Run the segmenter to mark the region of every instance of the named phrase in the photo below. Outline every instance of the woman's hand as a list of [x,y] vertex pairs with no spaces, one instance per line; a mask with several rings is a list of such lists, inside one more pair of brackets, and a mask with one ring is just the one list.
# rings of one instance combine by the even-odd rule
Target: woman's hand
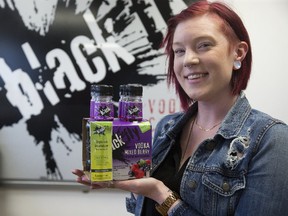
[[168,197],[171,192],[169,188],[163,184],[163,182],[151,177],[143,177],[145,178],[129,180],[121,181],[114,181],[113,183],[115,188],[122,189],[122,190],[129,191],[136,194],[140,194],[144,196],[154,200],[158,203],[160,204]]
[[90,181],[90,180],[85,174],[82,170],[76,169],[71,171],[73,172],[72,173],[77,176],[76,181],[81,184],[88,186],[93,189],[98,189],[105,188],[107,187],[107,183],[97,183],[99,182],[95,183]]
[[71,172],[77,176],[78,176],[76,180],[78,183],[89,186],[93,189],[97,189],[111,187],[131,192],[135,194],[140,194],[144,196],[154,200],[158,203],[160,204],[168,197],[171,192],[169,188],[168,188],[160,181],[154,178],[150,177],[130,180],[114,181],[112,183],[92,182],[90,181],[83,171],[76,169]]

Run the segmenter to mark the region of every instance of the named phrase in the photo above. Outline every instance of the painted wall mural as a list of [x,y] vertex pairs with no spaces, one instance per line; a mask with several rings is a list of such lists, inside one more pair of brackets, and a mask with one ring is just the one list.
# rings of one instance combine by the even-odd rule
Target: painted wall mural
[[144,88],[144,117],[150,120],[154,128],[159,119],[164,115],[180,110],[180,105],[175,97],[173,89],[168,89],[166,84],[165,67],[166,58],[159,46],[166,29],[166,22],[169,17],[178,12],[192,1],[172,0],[161,1],[153,0],[72,0],[0,0],[0,180],[43,181],[70,181],[74,179],[71,173],[72,168],[81,168],[81,119],[89,116],[90,85],[97,83],[114,85],[115,108],[117,106],[119,85],[130,83],[141,83]]

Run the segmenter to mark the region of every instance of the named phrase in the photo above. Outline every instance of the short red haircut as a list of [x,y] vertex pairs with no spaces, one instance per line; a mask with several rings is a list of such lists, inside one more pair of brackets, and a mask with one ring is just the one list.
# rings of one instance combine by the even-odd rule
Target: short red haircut
[[186,111],[191,104],[193,100],[187,95],[180,85],[175,75],[173,66],[174,64],[174,53],[172,48],[174,32],[178,24],[188,19],[206,14],[218,17],[222,22],[221,28],[224,34],[231,45],[236,43],[238,41],[245,41],[248,45],[249,48],[245,58],[243,59],[241,68],[232,74],[231,84],[232,94],[234,95],[239,94],[242,90],[246,89],[251,72],[252,62],[252,55],[250,41],[248,33],[241,19],[233,10],[223,3],[217,2],[209,2],[205,0],[201,0],[192,4],[180,13],[169,19],[168,24],[168,28],[167,33],[163,40],[162,44],[168,57],[168,70],[167,79],[168,85],[175,85],[175,89],[177,94],[179,95],[181,106]]

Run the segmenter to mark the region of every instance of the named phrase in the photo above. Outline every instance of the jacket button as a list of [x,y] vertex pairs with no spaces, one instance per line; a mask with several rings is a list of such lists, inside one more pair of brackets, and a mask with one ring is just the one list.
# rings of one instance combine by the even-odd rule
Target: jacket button
[[225,182],[222,184],[222,188],[224,192],[228,192],[230,190],[230,186],[229,183]]
[[189,188],[190,188],[194,191],[197,187],[197,182],[194,180],[190,181],[188,184]]
[[207,143],[206,142],[205,148],[206,146],[206,150],[210,151],[214,150],[214,149],[216,145],[215,141],[212,140],[210,141]]

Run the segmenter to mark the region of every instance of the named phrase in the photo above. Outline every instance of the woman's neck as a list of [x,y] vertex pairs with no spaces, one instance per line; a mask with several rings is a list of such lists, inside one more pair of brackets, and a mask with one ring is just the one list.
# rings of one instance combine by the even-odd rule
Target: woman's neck
[[200,125],[207,128],[212,127],[219,122],[223,121],[224,118],[236,101],[238,97],[238,95],[229,95],[231,96],[223,97],[214,101],[198,101],[198,105],[197,122]]

